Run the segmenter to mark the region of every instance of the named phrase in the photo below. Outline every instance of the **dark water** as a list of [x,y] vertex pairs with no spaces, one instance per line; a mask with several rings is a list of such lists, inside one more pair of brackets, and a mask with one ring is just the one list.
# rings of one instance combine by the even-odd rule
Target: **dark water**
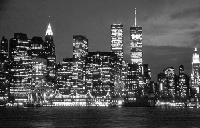
[[83,128],[200,128],[200,109],[170,109],[148,108],[121,108],[89,107],[42,107],[40,108],[0,108],[0,127],[38,127],[42,128],[43,127],[52,128],[56,127]]

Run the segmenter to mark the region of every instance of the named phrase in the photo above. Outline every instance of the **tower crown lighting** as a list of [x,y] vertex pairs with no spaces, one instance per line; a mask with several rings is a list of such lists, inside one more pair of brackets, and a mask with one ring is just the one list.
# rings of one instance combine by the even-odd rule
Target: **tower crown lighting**
[[197,51],[198,51],[196,47],[194,50],[194,51],[192,59],[192,63],[200,63],[199,53],[198,55]]
[[51,35],[52,37],[53,33],[52,28],[51,29],[51,24],[49,23],[46,31],[46,35]]

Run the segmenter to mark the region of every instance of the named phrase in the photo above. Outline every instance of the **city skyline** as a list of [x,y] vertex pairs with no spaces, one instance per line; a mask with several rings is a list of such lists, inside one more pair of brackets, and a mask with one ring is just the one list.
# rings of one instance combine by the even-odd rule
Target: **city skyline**
[[2,127],[192,127],[199,127],[200,105],[200,0],[87,0],[0,0],[0,111],[0,123]]
[[[45,31],[49,20],[48,16],[51,16],[50,20],[52,23],[54,35],[54,43],[55,41],[57,60],[60,61],[66,57],[72,57],[72,35],[77,34],[86,35],[89,41],[89,51],[110,51],[110,25],[114,23],[121,23],[124,27],[124,44],[125,48],[124,51],[129,51],[124,53],[125,59],[130,60],[129,49],[130,45],[129,28],[134,25],[134,8],[136,7],[138,11],[138,20],[137,24],[143,27],[143,48],[144,58],[143,56],[144,63],[148,63],[152,71],[153,77],[155,79],[157,74],[162,71],[163,68],[167,66],[173,66],[176,70],[181,63],[185,66],[185,70],[189,75],[191,72],[191,56],[193,51],[193,47],[197,45],[193,42],[198,40],[199,23],[198,6],[199,1],[194,1],[190,2],[186,1],[167,1],[161,2],[156,0],[151,2],[147,1],[130,1],[124,2],[118,1],[111,1],[107,2],[103,1],[92,1],[88,0],[83,2],[79,1],[61,1],[54,3],[54,1],[33,1],[29,2],[23,1],[1,1],[1,12],[0,10],[1,18],[0,25],[2,29],[0,31],[1,36],[5,36],[7,38],[11,38],[13,33],[18,32],[27,33],[29,38],[36,35],[39,36],[44,36]],[[179,9],[175,8],[179,5]],[[27,10],[25,12],[23,6]],[[185,44],[183,40],[186,40]],[[104,10],[101,9],[103,6]]]

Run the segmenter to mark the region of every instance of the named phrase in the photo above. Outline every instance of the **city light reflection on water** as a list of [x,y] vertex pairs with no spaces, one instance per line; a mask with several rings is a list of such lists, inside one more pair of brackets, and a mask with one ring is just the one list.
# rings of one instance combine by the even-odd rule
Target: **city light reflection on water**
[[184,127],[191,128],[200,126],[200,121],[199,123],[200,115],[200,109],[177,109],[145,108],[139,108],[135,107],[135,108],[131,107],[123,108],[125,107],[119,108],[95,107],[42,107],[40,108],[4,108],[0,109],[0,123],[1,127],[46,127],[50,128],[57,127],[71,127],[100,128],[106,128],[104,127],[113,128],[164,128],[162,127],[169,128],[173,128]]

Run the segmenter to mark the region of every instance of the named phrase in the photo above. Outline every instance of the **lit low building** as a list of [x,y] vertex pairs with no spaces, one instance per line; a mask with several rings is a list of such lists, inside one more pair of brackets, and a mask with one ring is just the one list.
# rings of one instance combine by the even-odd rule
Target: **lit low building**
[[73,72],[74,59],[72,58],[64,58],[63,61],[58,64],[57,69],[57,85],[59,89],[59,92],[64,95],[70,94],[71,92],[71,88],[74,87],[75,82]]
[[109,92],[111,96],[114,92],[114,83],[115,73],[117,72],[115,68],[118,60],[116,54],[112,52],[89,52],[87,58],[86,57],[86,62],[85,73],[86,71],[85,80],[86,88],[91,91],[92,95],[95,97],[101,96],[105,96],[107,93],[108,92]]

